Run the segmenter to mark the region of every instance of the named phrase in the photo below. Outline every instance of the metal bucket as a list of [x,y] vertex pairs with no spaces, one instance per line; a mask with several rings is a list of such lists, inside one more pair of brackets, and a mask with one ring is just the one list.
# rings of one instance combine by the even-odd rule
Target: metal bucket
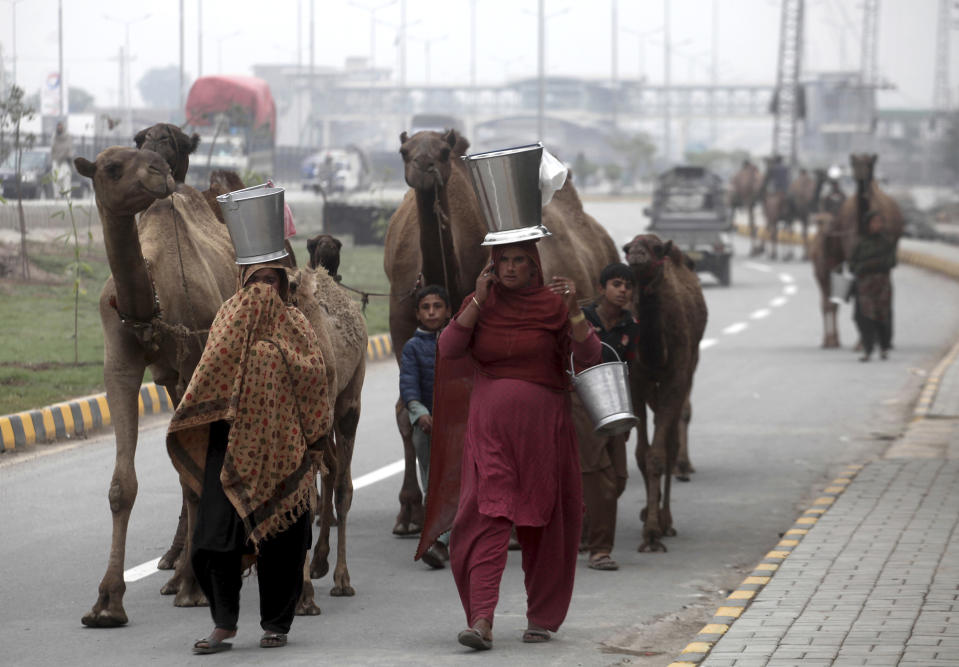
[[540,189],[540,165],[543,153],[543,144],[536,144],[463,156],[489,232],[481,245],[496,245],[542,238],[551,234],[542,224],[542,197]]
[[221,209],[237,256],[236,263],[242,265],[264,262],[282,258],[288,254],[285,249],[284,196],[284,189],[263,184],[227,193],[216,197]]
[[849,300],[854,283],[854,276],[851,274],[834,271],[830,273],[830,301],[834,303],[840,304]]
[[[573,368],[573,357],[571,353],[570,358],[570,370],[573,386],[584,405],[594,425],[595,433],[607,437],[624,433],[637,424],[638,419],[632,412],[632,403],[628,380],[627,364],[621,361],[602,363],[587,369],[577,375]],[[606,343],[601,343],[611,349],[616,354],[615,350]]]

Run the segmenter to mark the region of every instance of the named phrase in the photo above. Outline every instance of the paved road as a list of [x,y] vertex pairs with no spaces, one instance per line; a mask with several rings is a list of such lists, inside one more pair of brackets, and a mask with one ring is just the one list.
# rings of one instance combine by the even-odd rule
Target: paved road
[[[696,472],[690,484],[674,484],[674,516],[679,535],[669,541],[667,554],[637,554],[643,493],[635,468],[621,503],[616,556],[623,568],[614,574],[580,568],[572,608],[562,632],[548,645],[520,644],[524,605],[518,553],[510,556],[497,617],[495,650],[479,658],[487,664],[667,665],[713,613],[724,592],[738,584],[840,467],[878,454],[901,428],[921,381],[959,333],[959,311],[941,305],[959,303],[959,285],[909,266],[896,269],[896,347],[889,361],[859,364],[848,346],[855,338],[847,307],[840,313],[845,350],[820,351],[821,325],[810,266],[798,263],[771,265],[738,256],[731,288],[704,287],[711,316],[694,394],[690,443]],[[210,629],[207,609],[177,609],[157,593],[166,575],[158,572],[128,584],[125,603],[131,624],[113,631],[84,629],[78,619],[93,603],[109,545],[111,519],[105,493],[113,465],[113,439],[105,436],[37,458],[13,456],[0,462],[0,615],[0,637],[8,664],[195,664],[212,659],[190,656],[190,642]],[[449,571],[431,571],[411,560],[414,542],[390,535],[400,478],[396,475],[357,490],[349,520],[349,560],[356,598],[327,598],[328,579],[317,582],[323,616],[296,620],[289,647],[268,657],[286,664],[315,664],[319,659],[345,665],[469,664],[476,660],[454,642],[464,620]],[[180,496],[163,444],[165,420],[157,419],[144,426],[137,463],[141,484],[128,538],[127,567],[157,559],[173,534]],[[391,418],[398,374],[392,363],[370,367],[353,471],[355,479],[398,460],[400,447]],[[228,660],[236,664],[259,664],[265,657],[257,647],[256,585],[246,584],[238,640]],[[591,204],[619,245],[632,236],[641,204]]]

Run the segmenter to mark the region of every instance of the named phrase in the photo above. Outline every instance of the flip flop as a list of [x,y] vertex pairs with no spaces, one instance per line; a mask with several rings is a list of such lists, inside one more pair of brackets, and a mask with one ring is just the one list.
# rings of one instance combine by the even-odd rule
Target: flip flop
[[205,638],[199,639],[194,643],[193,648],[194,654],[210,654],[217,653],[228,650],[232,648],[232,643],[213,640],[212,635]]
[[588,562],[588,567],[595,570],[606,571],[614,571],[619,569],[619,565],[611,558],[609,554],[605,554],[594,558],[590,558]]
[[265,632],[260,639],[260,648],[272,648],[287,646],[287,635],[282,633],[269,632]]
[[522,639],[523,643],[541,643],[549,641],[551,639],[551,635],[549,631],[544,629],[531,628],[527,628],[524,632]]
[[479,630],[472,628],[468,628],[458,633],[458,639],[459,643],[475,650],[488,650],[492,648],[492,640],[484,638]]

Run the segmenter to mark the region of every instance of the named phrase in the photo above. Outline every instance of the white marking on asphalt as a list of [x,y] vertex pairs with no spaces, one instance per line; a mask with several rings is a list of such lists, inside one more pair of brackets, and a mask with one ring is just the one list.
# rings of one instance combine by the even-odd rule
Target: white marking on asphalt
[[768,309],[760,309],[750,314],[750,319],[758,320],[766,317],[770,315],[771,311]]
[[780,281],[784,283],[791,284],[795,282],[793,277],[790,274],[780,273],[778,277]]
[[360,477],[353,481],[353,485],[354,491],[400,473],[404,471],[405,467],[405,461],[401,459],[395,462]]
[[718,340],[714,338],[705,338],[700,341],[699,346],[700,350],[704,350],[717,344]]
[[[405,461],[401,459],[388,465],[361,476],[353,481],[353,487],[354,491],[403,472],[405,468]],[[157,572],[157,567],[160,557],[128,569],[124,573],[124,581],[128,583],[137,581]]]
[[784,294],[789,295],[793,295],[797,293],[798,289],[795,285],[786,285],[783,290]]
[[135,582],[157,572],[157,566],[161,558],[157,558],[129,569],[124,572],[124,581],[127,583]]
[[779,296],[770,301],[770,306],[775,307],[779,307],[785,305],[787,302],[789,300],[782,296]]
[[746,262],[742,265],[746,268],[763,272],[772,272],[773,269],[769,266],[764,264],[760,264],[755,262]]
[[729,335],[736,334],[744,330],[748,327],[748,324],[744,322],[738,322],[728,326],[722,330],[722,333]]

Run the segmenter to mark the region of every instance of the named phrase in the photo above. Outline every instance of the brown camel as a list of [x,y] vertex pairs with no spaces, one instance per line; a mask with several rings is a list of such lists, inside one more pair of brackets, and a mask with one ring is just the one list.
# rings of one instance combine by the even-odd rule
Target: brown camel
[[[707,322],[707,310],[698,277],[687,265],[681,252],[669,241],[664,243],[652,233],[637,236],[623,248],[635,278],[634,309],[641,327],[636,358],[630,364],[630,380],[634,412],[639,418],[636,458],[646,485],[647,503],[640,517],[644,521],[643,538],[638,551],[667,551],[659,538],[675,535],[670,508],[671,471],[680,457],[682,448],[687,445],[686,432],[691,414],[690,399],[693,378],[699,357],[699,345]],[[646,408],[647,404],[655,415],[652,445],[648,440]]]
[[[809,255],[813,266],[814,275],[820,291],[824,333],[821,347],[825,349],[840,347],[837,321],[838,305],[831,300],[830,274],[840,268],[846,257],[843,250],[842,231],[838,218],[838,213],[845,197],[838,182],[829,178],[826,170],[818,169],[814,171],[815,185],[812,220],[816,226],[817,232],[812,241]],[[828,182],[830,191],[823,195],[823,189]]]
[[309,267],[315,269],[322,266],[338,283],[342,277],[337,273],[340,261],[340,252],[343,244],[339,239],[327,234],[319,234],[307,240],[307,248],[309,256]]
[[748,159],[743,161],[742,166],[733,177],[730,184],[730,203],[731,215],[735,216],[735,209],[740,208],[747,210],[750,238],[750,256],[757,255],[757,230],[754,212],[762,183],[762,172]]
[[[324,468],[321,472],[320,506],[316,507],[321,528],[309,570],[309,577],[320,578],[328,572],[329,539],[330,527],[335,522],[337,529],[337,560],[333,576],[334,585],[329,594],[335,596],[351,596],[356,593],[351,585],[346,559],[346,525],[353,494],[351,464],[357,427],[360,415],[361,393],[365,375],[367,336],[365,320],[357,303],[324,271],[306,268],[295,271],[291,283],[295,288],[294,301],[314,327],[327,364],[330,386],[336,388],[333,427],[324,452]],[[306,586],[297,609],[298,614],[320,613],[313,603],[313,586]]]
[[[480,245],[488,231],[463,161],[470,142],[453,130],[445,132],[422,131],[410,137],[405,132],[400,136],[406,182],[411,188],[390,221],[385,240],[384,268],[391,284],[390,313],[390,333],[398,362],[404,344],[412,335],[417,325],[411,295],[417,286],[435,283],[446,286],[454,311],[473,288],[477,276],[488,261],[488,250]],[[554,235],[539,244],[544,276],[562,274],[574,280],[579,293],[585,298],[595,294],[597,278],[603,267],[619,259],[615,244],[602,227],[586,212],[569,177],[563,187],[543,209],[542,222]],[[405,473],[399,498],[401,506],[393,530],[396,535],[419,533],[423,521],[422,495],[417,482],[415,457],[411,439],[411,428],[405,407],[399,400],[396,407],[397,423],[404,443]]]
[[170,167],[174,180],[178,186],[184,183],[189,166],[189,157],[198,147],[200,140],[199,134],[186,135],[178,126],[167,123],[159,123],[139,131],[133,138],[137,149],[147,148],[161,155]]
[[873,209],[877,210],[881,213],[884,225],[883,233],[897,243],[902,235],[904,226],[904,218],[898,204],[880,188],[874,177],[875,164],[878,160],[878,154],[850,154],[850,162],[856,184],[856,192],[843,203],[839,213],[840,223],[844,230],[853,230],[847,234],[845,251],[849,254],[862,232],[863,219],[866,212]]
[[[809,249],[808,232],[810,217],[814,210],[817,187],[816,181],[806,169],[800,169],[798,174],[789,185],[787,196],[785,225],[786,229],[791,229],[793,223],[798,221],[801,227],[803,251],[802,260],[806,262],[809,258]],[[783,257],[788,260],[792,258],[792,252],[790,249]]]
[[[236,279],[233,251],[226,228],[217,221],[196,189],[176,185],[167,162],[154,151],[112,146],[98,155],[95,164],[81,157],[74,160],[78,172],[92,180],[112,275],[102,289],[99,308],[104,334],[104,381],[116,437],[116,463],[109,492],[113,523],[113,536],[107,570],[100,584],[98,600],[81,621],[87,626],[112,627],[128,622],[122,601],[124,590],[123,571],[127,527],[138,489],[134,461],[138,431],[138,394],[145,370],[149,368],[155,381],[169,392],[174,404],[179,401],[203,349],[207,331],[221,303],[235,291]],[[206,603],[193,575],[188,559],[179,559],[176,573],[163,591],[176,592],[175,605],[184,607]],[[185,504],[195,512],[196,497],[184,489]]]
[[[782,163],[780,155],[764,159],[766,166],[760,197],[762,204],[762,208],[766,222],[767,239],[770,244],[769,259],[778,260],[778,234],[780,224],[786,222],[788,213],[788,200],[787,195],[788,183],[780,182],[788,177],[788,172]],[[762,254],[765,249],[765,242],[761,242],[757,254]]]

